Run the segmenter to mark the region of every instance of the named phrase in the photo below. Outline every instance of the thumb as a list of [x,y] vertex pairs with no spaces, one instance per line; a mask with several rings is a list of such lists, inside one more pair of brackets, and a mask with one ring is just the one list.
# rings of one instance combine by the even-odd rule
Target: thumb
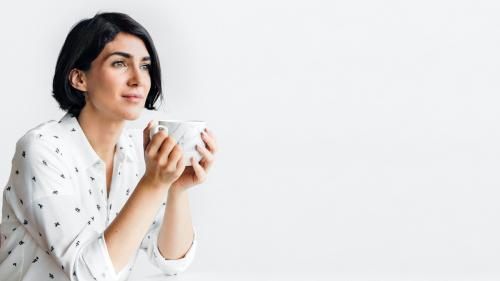
[[145,150],[147,147],[150,141],[149,134],[150,136],[150,132],[153,126],[153,120],[149,121],[146,127],[143,131],[143,149]]

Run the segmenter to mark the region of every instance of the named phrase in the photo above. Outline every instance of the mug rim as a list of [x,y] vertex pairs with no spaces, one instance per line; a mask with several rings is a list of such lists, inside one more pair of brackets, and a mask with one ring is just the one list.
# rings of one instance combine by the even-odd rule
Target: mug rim
[[159,124],[161,123],[159,122],[172,123],[194,123],[198,124],[201,123],[205,123],[205,121],[199,120],[187,120],[169,119],[163,119],[161,120],[156,120],[156,123]]

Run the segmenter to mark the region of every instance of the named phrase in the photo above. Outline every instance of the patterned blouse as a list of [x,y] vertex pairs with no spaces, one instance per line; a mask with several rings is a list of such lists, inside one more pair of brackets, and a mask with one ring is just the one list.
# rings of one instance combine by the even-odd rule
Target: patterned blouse
[[[124,129],[118,141],[114,161],[110,193],[107,195],[105,163],[98,156],[89,143],[76,118],[67,113],[60,121],[50,120],[30,130],[18,140],[12,162],[12,168],[8,182],[3,191],[2,222],[0,226],[0,276],[2,281],[21,280],[127,280],[137,257],[138,251],[122,271],[116,273],[109,256],[104,238],[104,232],[118,214],[134,190],[143,173],[144,160],[142,149],[142,138],[133,137],[132,130]],[[151,263],[167,275],[175,275],[185,270],[192,262],[197,246],[197,233],[194,227],[194,240],[189,250],[183,258],[175,260],[166,260],[160,253],[156,244],[167,201],[166,194],[163,202],[139,248],[145,251]]]

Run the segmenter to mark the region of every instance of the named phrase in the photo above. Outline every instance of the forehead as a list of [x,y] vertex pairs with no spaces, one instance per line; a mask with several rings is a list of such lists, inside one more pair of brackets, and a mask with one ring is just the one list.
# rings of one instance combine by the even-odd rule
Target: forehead
[[108,54],[115,52],[123,52],[131,54],[134,57],[139,59],[143,57],[150,56],[144,43],[140,38],[133,35],[120,32],[116,35],[114,39],[106,44],[100,55],[102,58],[106,58]]

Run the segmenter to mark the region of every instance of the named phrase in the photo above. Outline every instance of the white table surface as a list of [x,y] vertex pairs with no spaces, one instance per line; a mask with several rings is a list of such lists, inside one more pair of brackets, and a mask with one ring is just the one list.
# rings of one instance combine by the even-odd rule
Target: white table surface
[[168,280],[191,281],[257,281],[279,281],[283,280],[290,281],[305,281],[386,281],[473,281],[494,281],[499,280],[497,275],[493,274],[473,275],[463,275],[451,273],[447,275],[443,275],[428,273],[399,275],[395,273],[399,270],[395,268],[394,272],[371,274],[362,273],[362,268],[359,272],[345,273],[335,272],[335,269],[328,269],[322,268],[323,272],[300,272],[300,268],[291,268],[289,272],[234,272],[229,268],[222,272],[202,272],[196,271],[196,268],[189,268],[184,272],[176,276],[168,276],[161,274],[159,270],[149,263],[144,253],[140,252],[129,280],[132,281],[153,281]]

